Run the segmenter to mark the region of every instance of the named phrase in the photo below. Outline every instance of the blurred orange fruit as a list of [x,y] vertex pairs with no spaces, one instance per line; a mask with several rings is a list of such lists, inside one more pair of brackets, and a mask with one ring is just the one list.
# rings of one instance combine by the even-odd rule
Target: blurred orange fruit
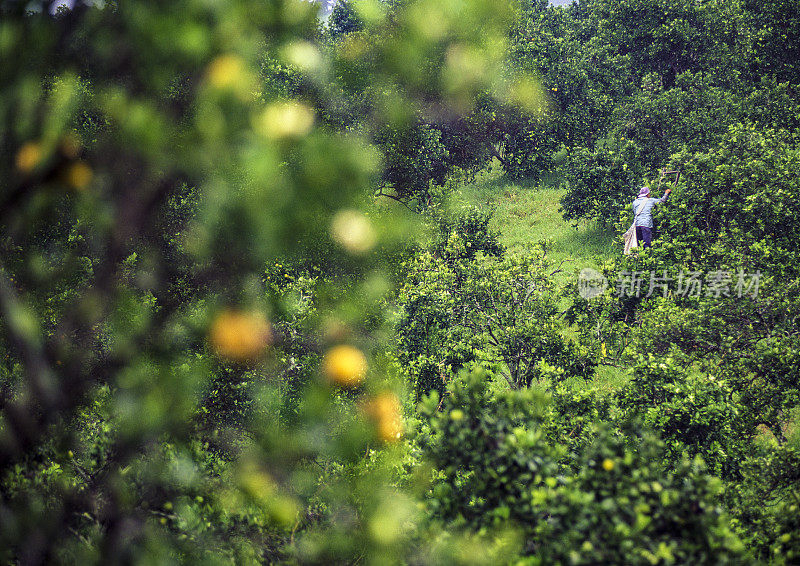
[[41,144],[36,142],[26,142],[19,150],[16,156],[16,166],[18,170],[24,173],[29,173],[35,169],[40,163],[43,157],[43,150]]
[[366,359],[362,352],[358,349],[352,346],[346,345],[340,345],[332,348],[325,354],[322,365],[323,372],[327,379],[333,384],[342,387],[354,387],[360,384],[365,378],[368,366]]
[[339,210],[333,217],[330,230],[333,238],[336,241],[349,252],[355,254],[363,254],[373,248],[376,242],[376,238],[375,231],[368,217],[359,211],[351,209]]
[[225,54],[217,57],[209,64],[206,74],[209,84],[215,88],[219,89],[223,89],[235,87],[240,81],[244,80],[245,72],[245,63],[240,57],[230,54]]
[[228,309],[219,313],[214,320],[209,331],[209,341],[216,352],[222,357],[239,362],[253,361],[262,356],[266,347],[272,342],[272,333],[268,322],[262,313]]
[[69,166],[69,167],[66,171],[65,178],[68,185],[77,190],[85,190],[90,183],[93,177],[93,170],[84,162],[76,162]]
[[304,136],[311,131],[315,121],[314,109],[304,104],[296,101],[289,101],[270,104],[256,120],[255,127],[258,132],[270,139],[296,139]]
[[401,437],[403,426],[401,412],[401,405],[399,399],[395,393],[389,391],[385,391],[377,395],[366,403],[365,411],[375,424],[378,437],[384,442],[389,443],[395,442]]

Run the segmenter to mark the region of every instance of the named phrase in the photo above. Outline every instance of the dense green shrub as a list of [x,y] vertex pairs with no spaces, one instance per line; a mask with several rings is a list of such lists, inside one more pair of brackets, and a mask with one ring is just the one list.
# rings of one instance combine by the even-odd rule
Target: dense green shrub
[[429,504],[433,513],[456,524],[476,528],[501,524],[510,518],[523,524],[534,525],[543,517],[544,510],[535,499],[537,490],[548,486],[555,487],[560,453],[556,446],[549,443],[537,421],[543,417],[546,399],[535,389],[502,392],[494,395],[488,387],[492,374],[478,370],[470,373],[463,372],[448,388],[448,395],[441,399],[435,393],[424,400],[421,406],[422,414],[430,419],[431,435],[425,442],[425,452],[439,472]]
[[670,356],[656,357],[651,354],[634,366],[632,380],[621,389],[619,403],[625,418],[641,419],[644,424],[658,432],[665,442],[671,458],[677,461],[684,457],[692,458],[700,454],[714,474],[729,479],[738,475],[738,463],[746,449],[747,438],[742,434],[742,423],[737,416],[745,410],[730,382],[719,376],[710,375],[691,368],[685,369]]
[[561,332],[563,326],[557,308],[557,296],[548,272],[551,266],[541,249],[525,256],[503,254],[495,236],[486,230],[486,220],[472,212],[457,221],[440,223],[438,234],[430,251],[422,252],[409,262],[407,279],[399,295],[400,312],[398,326],[400,357],[417,383],[417,391],[422,395],[433,389],[441,391],[452,375],[465,364],[474,363],[496,368],[514,388],[524,387],[545,375],[559,379],[571,376],[590,376],[596,364],[594,357],[584,348],[564,338]]
[[[797,560],[800,547],[797,525],[800,491],[800,443],[796,430],[788,442],[778,442],[770,429],[761,426],[755,442],[742,463],[743,480],[729,486],[726,491],[726,500],[734,518],[734,527],[755,551],[758,557],[767,562],[772,561],[778,564],[790,564]],[[783,426],[797,426],[796,420],[793,424]]]
[[557,411],[571,407],[562,403],[550,410],[545,394],[535,389],[492,393],[488,386],[492,375],[477,371],[459,376],[448,388],[449,395],[441,400],[435,394],[424,401],[421,411],[430,418],[431,435],[423,439],[424,452],[440,472],[435,477],[428,504],[432,512],[450,522],[451,528],[514,528],[522,532],[524,552],[531,564],[569,564],[736,563],[743,560],[743,544],[732,534],[718,500],[722,483],[708,475],[700,460],[665,458],[664,445],[651,436],[628,427],[615,431],[601,426],[592,441],[574,447],[566,464],[559,463],[566,452],[563,447],[546,436],[546,423],[550,418],[570,422],[572,413]]
[[548,519],[539,524],[535,563],[580,564],[647,564],[660,563],[735,564],[745,561],[743,545],[732,533],[718,499],[722,487],[720,482],[707,474],[702,462],[695,460],[664,461],[663,445],[649,435],[630,431],[623,435],[608,430],[601,431],[594,443],[578,455],[577,472],[568,484],[569,488],[548,502]]

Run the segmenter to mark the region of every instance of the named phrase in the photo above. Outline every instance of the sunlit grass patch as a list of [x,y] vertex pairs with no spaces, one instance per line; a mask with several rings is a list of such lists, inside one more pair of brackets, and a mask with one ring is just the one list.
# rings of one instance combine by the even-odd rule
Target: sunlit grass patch
[[567,273],[572,274],[585,267],[598,267],[603,261],[619,255],[621,249],[613,229],[607,229],[594,222],[583,222],[575,227],[563,219],[560,207],[560,202],[565,193],[565,189],[537,185],[524,181],[509,181],[495,170],[478,175],[474,182],[463,187],[453,202],[481,207],[492,214],[491,227],[500,233],[500,241],[512,253],[524,251],[528,246],[544,241],[548,242],[548,254],[553,261],[559,263],[566,261],[564,267]]

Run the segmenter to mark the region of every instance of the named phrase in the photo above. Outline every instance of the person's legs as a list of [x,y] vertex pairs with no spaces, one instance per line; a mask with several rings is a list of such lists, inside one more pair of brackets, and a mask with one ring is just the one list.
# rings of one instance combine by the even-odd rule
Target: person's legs
[[641,241],[643,241],[642,247],[647,248],[651,247],[652,237],[652,229],[648,227],[637,227],[637,237]]

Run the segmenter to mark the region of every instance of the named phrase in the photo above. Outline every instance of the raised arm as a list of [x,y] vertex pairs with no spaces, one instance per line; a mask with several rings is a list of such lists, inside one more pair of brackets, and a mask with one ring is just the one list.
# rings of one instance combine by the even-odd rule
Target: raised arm
[[[677,186],[678,181],[680,177],[680,173],[678,170],[668,171],[661,169],[660,171],[661,175],[659,181],[659,186],[662,180],[668,175],[675,174],[673,186]],[[663,195],[660,199],[657,199],[657,203],[663,204],[667,201],[668,197],[672,190],[672,187],[666,189]]]

